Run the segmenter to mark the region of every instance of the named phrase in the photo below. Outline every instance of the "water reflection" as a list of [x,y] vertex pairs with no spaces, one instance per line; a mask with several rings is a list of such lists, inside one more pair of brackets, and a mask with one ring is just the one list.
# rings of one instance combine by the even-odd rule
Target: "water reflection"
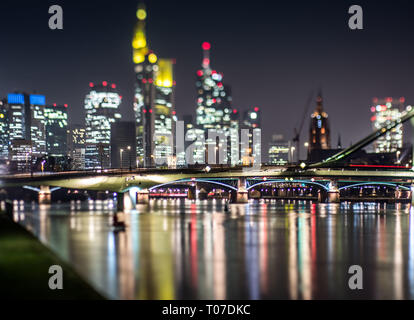
[[[230,206],[230,212],[224,212],[224,204],[221,200],[197,201],[160,199],[151,201],[150,206],[140,205],[129,213],[118,213],[118,218],[127,224],[126,232],[114,232],[111,223],[116,206],[113,200],[79,202],[39,206],[34,203],[14,202],[14,218],[23,224],[64,259],[70,263],[101,292],[109,298],[122,299],[291,299],[351,298],[414,299],[414,213],[409,205],[363,203],[319,204],[303,201],[253,201],[248,204]],[[364,291],[353,291],[348,288],[348,267],[355,264],[362,265],[364,272]]]

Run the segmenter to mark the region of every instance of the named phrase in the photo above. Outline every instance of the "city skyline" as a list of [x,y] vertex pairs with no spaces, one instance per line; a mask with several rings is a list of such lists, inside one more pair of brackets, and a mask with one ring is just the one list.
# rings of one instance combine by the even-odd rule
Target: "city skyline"
[[[189,27],[195,23],[192,13],[203,13],[198,16],[207,16],[214,10],[185,2],[174,7],[167,2],[147,2],[149,14],[148,36],[155,51],[176,59],[176,108],[179,118],[186,114],[193,114],[196,106],[196,95],[194,85],[194,72],[199,68],[201,56],[200,47],[204,41],[210,41],[216,68],[223,72],[227,83],[232,86],[233,106],[242,111],[257,105],[269,116],[263,119],[263,137],[265,145],[273,133],[281,133],[290,140],[297,122],[294,116],[302,112],[309,91],[322,87],[324,92],[325,108],[331,119],[331,136],[335,141],[340,133],[342,142],[345,147],[358,139],[356,132],[370,133],[370,104],[373,98],[385,96],[405,97],[408,104],[414,101],[410,88],[409,73],[414,67],[409,59],[393,59],[396,55],[404,57],[410,53],[410,44],[400,41],[390,48],[384,44],[387,36],[397,40],[407,35],[407,28],[400,32],[409,22],[404,17],[410,6],[396,8],[382,4],[373,8],[368,4],[360,3],[365,10],[364,22],[365,28],[359,32],[351,32],[347,26],[347,6],[340,2],[334,5],[323,2],[302,5],[313,14],[305,15],[302,11],[294,13],[288,4],[273,13],[278,16],[278,23],[268,19],[270,14],[262,13],[260,17],[254,14],[266,4],[261,2],[236,8],[233,15],[221,20],[233,8],[231,4],[223,4],[217,13],[222,32],[217,32],[215,24],[198,24],[196,31]],[[94,0],[86,4],[61,2],[64,12],[64,31],[50,31],[40,17],[47,16],[47,5],[34,7],[32,16],[22,18],[17,7],[10,2],[2,3],[3,8],[9,13],[1,26],[7,30],[7,23],[19,17],[20,26],[13,26],[6,36],[6,43],[16,46],[23,31],[28,32],[28,46],[32,46],[29,32],[35,32],[39,35],[34,45],[38,50],[25,57],[24,61],[36,60],[36,63],[9,63],[0,67],[7,79],[0,90],[2,96],[15,90],[35,91],[46,95],[49,103],[68,103],[70,123],[82,123],[82,101],[89,82],[111,81],[118,84],[120,94],[124,96],[121,111],[125,120],[133,120],[132,104],[134,83],[134,78],[130,44],[138,1],[124,1],[122,6],[116,6],[104,1],[100,7]],[[401,18],[391,25],[378,24],[377,19],[397,11]],[[102,35],[115,35],[110,38],[114,45],[104,46],[107,41]],[[36,81],[40,68],[46,76],[44,81]],[[252,23],[238,23],[236,17],[244,17]],[[184,6],[189,13],[187,19],[181,19]],[[285,39],[283,30],[289,30],[290,40]],[[346,131],[349,125],[357,126],[358,130]],[[350,111],[359,112],[358,118],[354,120]],[[15,58],[10,61],[19,61],[20,54],[18,49]],[[333,69],[333,59],[340,61]],[[309,58],[301,59],[305,51]],[[115,28],[108,20],[117,22]],[[333,27],[325,29],[325,22]],[[304,129],[301,141],[306,138]],[[10,52],[3,52],[4,57],[8,56]],[[50,81],[57,77],[62,81]],[[340,89],[346,85],[347,92]],[[33,30],[27,31],[29,24]],[[294,53],[286,57],[288,51]],[[19,69],[24,66],[24,73]],[[232,28],[239,30],[233,33]]]

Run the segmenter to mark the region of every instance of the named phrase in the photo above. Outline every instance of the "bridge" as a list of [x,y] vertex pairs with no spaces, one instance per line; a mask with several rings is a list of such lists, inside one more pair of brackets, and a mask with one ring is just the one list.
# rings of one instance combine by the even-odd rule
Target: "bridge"
[[[385,187],[395,189],[395,198],[400,199],[404,193],[406,198],[412,198],[414,171],[410,168],[396,168],[381,166],[370,170],[363,167],[341,167],[338,163],[355,152],[361,149],[400,124],[413,119],[414,111],[410,105],[402,114],[400,119],[382,128],[348,148],[319,163],[280,167],[238,168],[184,169],[137,169],[126,171],[119,169],[87,171],[76,171],[52,173],[41,173],[6,175],[0,176],[0,188],[17,187],[23,187],[38,192],[40,204],[50,202],[50,196],[52,192],[61,188],[101,191],[109,191],[118,193],[118,204],[120,209],[133,206],[138,203],[148,203],[151,190],[163,187],[177,185],[184,185],[193,186],[196,190],[199,185],[212,185],[228,190],[232,202],[241,203],[248,202],[249,192],[261,186],[293,185],[310,186],[318,190],[318,201],[339,202],[341,190],[369,186]],[[193,192],[189,192],[189,197],[194,198]]]

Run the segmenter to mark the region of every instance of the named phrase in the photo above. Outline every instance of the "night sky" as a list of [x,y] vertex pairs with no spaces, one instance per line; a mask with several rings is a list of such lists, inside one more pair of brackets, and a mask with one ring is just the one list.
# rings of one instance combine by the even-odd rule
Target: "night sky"
[[[326,110],[329,114],[333,145],[341,133],[343,145],[347,146],[371,132],[370,105],[373,97],[404,96],[408,104],[414,104],[414,1],[257,1],[149,0],[147,4],[148,15],[147,32],[149,46],[159,57],[176,58],[176,109],[179,117],[185,114],[195,114],[196,99],[195,72],[200,67],[202,58],[201,43],[206,40],[212,43],[211,66],[224,74],[224,82],[232,87],[233,107],[242,110],[256,105],[262,109],[263,138],[266,143],[272,133],[283,133],[288,140],[292,138],[294,129],[302,117],[306,101],[310,93],[322,87]],[[124,120],[133,120],[132,106],[134,82],[131,42],[138,0],[32,1],[17,1],[1,0],[0,5],[0,31],[1,39],[0,62],[0,96],[16,90],[46,94],[47,103],[69,104],[69,115],[71,123],[83,123],[83,100],[90,82],[108,81],[117,85],[124,99],[121,108]],[[364,31],[351,31],[348,27],[348,8],[355,3],[364,8]],[[62,5],[64,14],[64,30],[49,30],[48,25],[48,7],[54,4]],[[308,137],[309,121],[307,117],[302,133],[302,141]]]

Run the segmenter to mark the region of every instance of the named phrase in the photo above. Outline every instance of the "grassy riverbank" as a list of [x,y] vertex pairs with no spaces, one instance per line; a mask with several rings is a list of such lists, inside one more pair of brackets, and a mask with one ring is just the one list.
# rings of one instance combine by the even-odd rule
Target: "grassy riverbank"
[[[104,299],[96,291],[74,272],[72,268],[62,261],[25,229],[12,221],[4,214],[0,213],[0,299],[7,299]],[[63,270],[63,290],[50,290],[48,284],[49,279],[52,275],[48,273],[50,265],[60,265]]]

